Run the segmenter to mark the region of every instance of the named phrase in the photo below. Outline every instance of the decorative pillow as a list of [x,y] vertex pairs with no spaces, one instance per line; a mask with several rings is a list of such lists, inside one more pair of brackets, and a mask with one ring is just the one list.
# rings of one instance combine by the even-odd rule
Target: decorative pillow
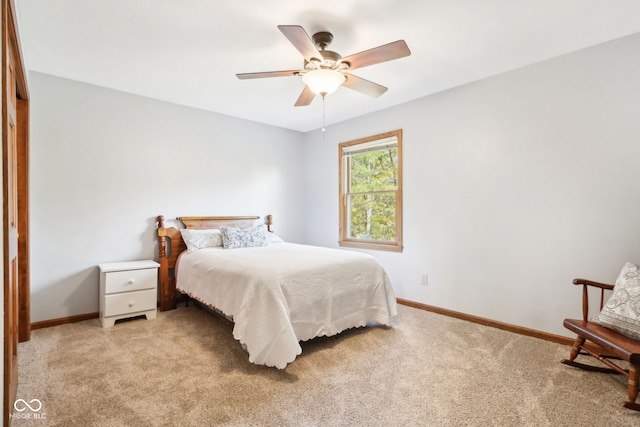
[[267,246],[267,240],[264,232],[261,226],[244,228],[223,227],[220,228],[222,237],[222,241],[224,249],[229,249],[242,248]]
[[221,231],[217,229],[207,229],[203,230],[187,229],[181,229],[180,231],[189,253],[199,249],[214,247],[219,247],[223,246],[222,242]]
[[638,266],[628,262],[625,265],[616,281],[613,292],[606,304],[597,317],[591,320],[593,322],[635,339],[640,339],[640,270]]

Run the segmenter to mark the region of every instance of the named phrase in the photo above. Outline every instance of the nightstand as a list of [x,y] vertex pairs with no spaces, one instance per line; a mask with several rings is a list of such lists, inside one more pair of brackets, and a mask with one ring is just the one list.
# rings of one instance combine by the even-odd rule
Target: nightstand
[[157,270],[159,264],[151,260],[110,263],[105,263],[98,266],[100,270],[100,321],[103,328],[114,326],[116,320],[138,316],[145,315],[147,319],[155,319],[157,314]]

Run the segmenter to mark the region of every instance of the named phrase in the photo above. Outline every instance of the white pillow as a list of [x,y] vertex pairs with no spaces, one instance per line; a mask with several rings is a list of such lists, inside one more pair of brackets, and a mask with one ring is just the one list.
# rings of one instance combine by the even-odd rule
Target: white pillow
[[199,249],[223,246],[222,240],[221,231],[217,229],[206,229],[202,230],[190,229],[182,229],[180,230],[183,240],[187,247],[187,251],[190,253]]
[[270,232],[267,231],[265,227],[265,234],[268,244],[281,243],[285,242],[284,241],[284,240],[274,233]]
[[254,226],[262,229],[265,235],[268,244],[278,243],[282,243],[285,241],[284,240],[274,233],[268,231],[268,229],[266,225],[265,224]]
[[224,249],[229,249],[242,248],[267,246],[267,240],[262,226],[243,228],[223,227],[220,227],[222,237],[222,241]]
[[598,316],[591,320],[593,322],[635,339],[640,339],[640,271],[639,267],[627,261],[616,281],[612,294]]

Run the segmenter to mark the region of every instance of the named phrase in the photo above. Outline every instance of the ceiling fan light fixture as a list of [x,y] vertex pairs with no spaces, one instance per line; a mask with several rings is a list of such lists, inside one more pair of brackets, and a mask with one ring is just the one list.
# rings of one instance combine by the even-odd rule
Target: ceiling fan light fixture
[[303,75],[303,81],[309,88],[313,92],[318,95],[324,96],[335,92],[346,80],[345,75],[335,70],[325,69],[317,69],[315,70],[309,71]]

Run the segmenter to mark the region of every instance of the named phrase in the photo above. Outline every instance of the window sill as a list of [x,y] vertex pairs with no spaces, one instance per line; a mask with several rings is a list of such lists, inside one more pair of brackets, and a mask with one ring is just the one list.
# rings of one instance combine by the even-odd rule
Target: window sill
[[401,242],[385,243],[370,242],[360,241],[347,240],[338,241],[339,246],[343,247],[347,247],[363,249],[375,250],[395,252],[402,252],[403,248]]

